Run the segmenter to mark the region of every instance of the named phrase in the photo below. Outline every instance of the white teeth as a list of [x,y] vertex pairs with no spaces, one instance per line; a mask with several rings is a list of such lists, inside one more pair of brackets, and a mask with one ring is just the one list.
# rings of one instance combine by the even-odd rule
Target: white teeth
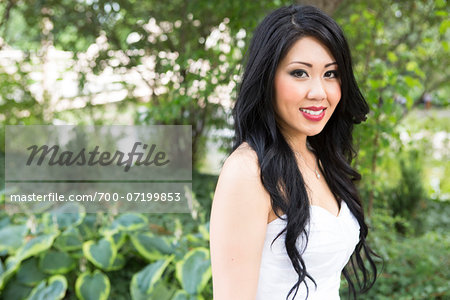
[[302,109],[302,107],[300,110],[306,113],[317,116],[318,115],[320,115],[323,111],[323,109],[319,111],[314,111],[306,109]]

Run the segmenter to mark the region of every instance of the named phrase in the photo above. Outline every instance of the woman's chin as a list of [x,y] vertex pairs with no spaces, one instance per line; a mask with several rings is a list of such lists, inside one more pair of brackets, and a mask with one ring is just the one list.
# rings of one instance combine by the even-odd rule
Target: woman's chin
[[320,134],[323,130],[324,126],[319,127],[321,128],[316,128],[309,130],[308,129],[307,136],[314,136]]

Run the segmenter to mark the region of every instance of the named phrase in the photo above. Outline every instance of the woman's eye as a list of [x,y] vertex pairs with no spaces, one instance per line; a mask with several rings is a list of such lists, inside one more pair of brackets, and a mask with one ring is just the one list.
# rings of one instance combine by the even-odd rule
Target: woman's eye
[[308,73],[307,75],[306,71],[302,70],[295,70],[290,73],[290,74],[295,77],[300,78],[304,78],[308,77]]
[[324,77],[329,78],[338,78],[338,72],[333,70],[334,71],[327,71],[324,75]]

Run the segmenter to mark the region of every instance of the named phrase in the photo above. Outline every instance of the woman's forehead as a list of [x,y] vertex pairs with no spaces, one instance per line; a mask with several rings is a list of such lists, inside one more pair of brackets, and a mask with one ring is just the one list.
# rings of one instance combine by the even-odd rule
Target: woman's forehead
[[299,62],[303,62],[315,66],[324,66],[333,62],[335,62],[335,60],[328,48],[324,45],[317,39],[313,37],[306,36],[301,38],[295,42],[289,50],[284,58],[283,57],[282,63],[286,65],[293,63]]

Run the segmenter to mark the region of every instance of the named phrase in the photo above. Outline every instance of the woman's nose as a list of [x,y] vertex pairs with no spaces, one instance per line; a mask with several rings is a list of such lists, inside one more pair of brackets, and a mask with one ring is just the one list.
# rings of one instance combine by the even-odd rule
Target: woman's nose
[[308,99],[317,100],[322,100],[326,98],[326,93],[322,82],[321,79],[318,78],[316,79],[311,80],[309,90],[307,96]]

